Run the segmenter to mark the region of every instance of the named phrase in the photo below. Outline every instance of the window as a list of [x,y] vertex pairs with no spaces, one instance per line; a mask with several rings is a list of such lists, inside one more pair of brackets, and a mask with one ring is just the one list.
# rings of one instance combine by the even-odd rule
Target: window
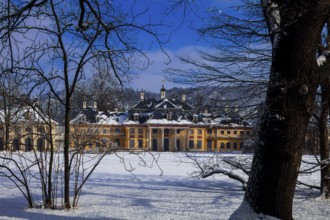
[[38,132],[43,133],[45,132],[45,128],[43,127],[38,127],[37,130]]
[[26,120],[30,119],[31,117],[31,113],[32,112],[28,111],[24,113],[24,116]]
[[240,131],[240,135],[243,136],[244,135],[244,131]]
[[81,122],[86,122],[86,117],[87,116],[83,115],[81,117]]
[[138,140],[138,146],[139,148],[143,148],[143,140]]
[[90,142],[88,144],[89,149],[92,149],[93,148],[93,144],[94,143]]
[[152,133],[155,134],[157,134],[158,130],[156,129],[152,129]]
[[194,130],[190,129],[192,130],[189,130],[189,134],[194,134]]
[[207,134],[210,135],[212,135],[212,130],[207,130]]
[[200,149],[202,148],[202,142],[203,141],[199,140],[197,142],[197,148]]
[[194,148],[194,141],[193,140],[189,140],[189,148],[192,149]]
[[229,149],[231,148],[231,143],[229,142],[226,144],[226,148]]
[[138,134],[143,134],[143,129],[142,128],[138,128]]
[[140,116],[138,113],[134,113],[134,120],[137,121],[139,120]]
[[134,148],[134,144],[135,146],[134,140],[130,140],[130,148]]
[[164,134],[169,134],[169,129],[164,129]]
[[13,141],[13,149],[14,151],[18,150],[16,151],[20,150],[20,148],[19,144],[20,146],[19,139],[15,138]]
[[181,130],[179,129],[178,128],[176,133],[179,134],[180,134]]
[[37,149],[38,151],[42,151],[44,148],[44,140],[42,138],[38,138],[37,141]]
[[26,138],[25,141],[25,151],[32,151],[32,143],[30,138]]
[[233,149],[236,150],[237,150],[238,146],[238,143],[234,142],[233,145]]
[[224,130],[221,130],[221,134],[224,134]]
[[237,135],[237,131],[236,130],[232,132],[235,133],[233,134]]
[[220,148],[223,149],[225,148],[225,145],[222,141],[220,144]]
[[24,130],[27,132],[31,133],[32,131],[32,127],[28,127]]
[[168,114],[167,115],[167,120],[172,120],[172,114],[170,113]]
[[240,145],[240,149],[243,149],[244,147],[244,142],[241,142]]
[[119,139],[115,139],[115,141],[116,147],[120,147],[120,140]]
[[0,151],[3,151],[4,149],[4,142],[3,138],[0,138]]
[[119,134],[120,132],[120,128],[115,128],[115,133]]
[[103,134],[106,134],[107,132],[107,130],[105,129],[103,129]]
[[227,133],[229,136],[231,132],[229,131],[227,131]]
[[202,134],[202,130],[200,129],[198,129],[198,134],[201,135]]
[[135,129],[134,128],[130,128],[130,134],[134,134],[135,133]]
[[250,135],[250,131],[246,131],[246,134],[249,135]]

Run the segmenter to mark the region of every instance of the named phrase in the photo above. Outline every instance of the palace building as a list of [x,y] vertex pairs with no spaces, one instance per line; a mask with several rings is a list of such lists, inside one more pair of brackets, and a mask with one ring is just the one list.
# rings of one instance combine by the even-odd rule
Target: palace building
[[36,106],[27,106],[8,108],[6,110],[2,109],[0,111],[0,151],[6,150],[13,151],[46,151],[52,149],[56,150],[58,145],[56,144],[59,138],[57,135],[57,129],[58,123],[52,120],[49,116],[45,114]]
[[236,110],[219,113],[198,113],[194,107],[187,102],[185,93],[180,99],[171,99],[166,96],[166,90],[162,84],[159,99],[152,98],[150,99],[146,98],[142,90],[140,94],[140,101],[127,112],[109,111],[105,112],[97,110],[97,102],[91,106],[87,106],[85,101],[79,114],[71,121],[72,133],[72,142],[76,145],[83,146],[86,150],[101,149],[108,146],[112,143],[116,143],[121,149],[137,149],[153,151],[214,151],[218,152],[225,151],[241,151],[244,147],[245,142],[252,134],[252,128],[247,122],[243,121]]

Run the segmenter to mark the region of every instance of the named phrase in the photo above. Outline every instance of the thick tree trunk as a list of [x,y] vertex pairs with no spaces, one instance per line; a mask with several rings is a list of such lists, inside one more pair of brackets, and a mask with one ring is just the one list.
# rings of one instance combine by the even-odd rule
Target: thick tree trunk
[[[261,213],[283,219],[292,219],[292,207],[295,188],[301,161],[302,152],[305,140],[305,131],[313,109],[316,90],[318,83],[316,56],[316,49],[320,38],[320,34],[325,21],[323,17],[326,13],[323,11],[326,7],[319,2],[312,3],[305,1],[308,6],[294,3],[279,5],[281,26],[281,30],[274,39],[273,57],[269,84],[266,101],[266,105],[259,131],[259,140],[256,148],[246,193],[244,199],[244,203],[249,205],[252,210],[257,213]],[[236,214],[234,213],[232,219],[235,219]]]
[[70,97],[68,93],[67,95],[65,109],[65,119],[64,144],[64,205],[66,209],[70,209],[71,208],[70,197],[70,171],[69,156],[70,140],[69,142],[70,126],[70,109],[71,111],[70,104]]
[[[327,77],[327,78],[321,85],[321,95],[322,99],[319,129],[320,135],[320,157],[321,161],[324,161],[329,160],[329,151],[328,136],[327,121],[330,109],[329,108],[330,88],[330,84],[329,77]],[[321,163],[321,180],[320,184],[321,188],[321,193],[325,198],[329,198],[330,196],[330,168],[329,164],[327,164]]]

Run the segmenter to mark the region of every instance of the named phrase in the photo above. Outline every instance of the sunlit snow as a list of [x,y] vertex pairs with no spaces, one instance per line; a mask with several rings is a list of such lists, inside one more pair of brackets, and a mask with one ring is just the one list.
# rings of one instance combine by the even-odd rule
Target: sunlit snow
[[[0,199],[0,219],[51,219],[69,220],[88,219],[162,219],[166,220],[191,219],[228,219],[233,212],[241,205],[244,193],[241,189],[241,184],[220,175],[204,179],[194,179],[188,174],[195,170],[191,163],[179,163],[183,160],[186,160],[183,153],[161,153],[159,159],[160,170],[155,163],[148,163],[148,167],[139,166],[140,161],[137,156],[122,152],[126,162],[136,168],[133,175],[125,171],[124,167],[119,158],[113,155],[108,155],[99,166],[83,190],[78,208],[70,211],[59,210],[55,211],[42,209],[28,209],[26,202],[18,190],[14,188],[9,189],[4,187],[6,180],[1,176]],[[319,197],[317,192],[306,188],[297,188],[294,204],[294,219],[315,220],[324,220],[330,217],[329,202]],[[312,184],[318,184],[319,173],[301,176],[299,180],[304,180]],[[209,157],[209,153],[199,153],[199,157]],[[227,155],[233,157],[246,157],[252,155],[231,155]],[[151,162],[151,156],[147,154],[145,160]],[[314,157],[306,157],[312,159]]]

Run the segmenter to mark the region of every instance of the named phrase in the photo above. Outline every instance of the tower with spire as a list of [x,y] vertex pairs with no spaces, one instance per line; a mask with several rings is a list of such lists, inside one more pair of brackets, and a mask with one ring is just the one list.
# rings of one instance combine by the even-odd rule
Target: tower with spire
[[165,97],[166,99],[166,90],[164,86],[165,80],[162,80],[162,87],[160,91],[161,96],[160,98],[162,101]]

